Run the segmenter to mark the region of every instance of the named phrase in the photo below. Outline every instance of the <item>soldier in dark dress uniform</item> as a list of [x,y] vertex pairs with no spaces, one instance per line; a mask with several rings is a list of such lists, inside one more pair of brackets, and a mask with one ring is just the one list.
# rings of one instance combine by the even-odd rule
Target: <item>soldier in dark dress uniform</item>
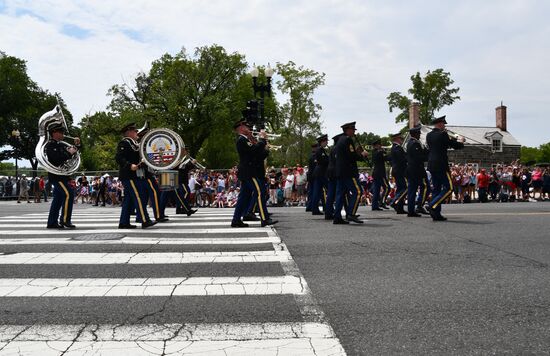
[[154,215],[156,222],[165,222],[169,220],[165,215],[164,208],[161,203],[161,194],[155,174],[152,172],[150,167],[144,166],[145,179],[144,181],[145,185],[146,199],[145,198],[146,204],[150,199],[151,201]]
[[130,224],[130,213],[132,206],[136,208],[136,220],[142,224],[142,228],[147,228],[156,224],[150,220],[147,210],[146,194],[144,191],[144,184],[138,182],[138,177],[136,172],[140,169],[141,161],[139,153],[139,146],[136,140],[138,139],[138,131],[134,122],[125,126],[121,131],[125,137],[119,143],[117,147],[116,160],[119,166],[119,178],[123,184],[125,197],[124,196],[119,224],[119,229],[129,229],[137,227]]
[[329,156],[327,152],[328,137],[326,134],[317,138],[318,145],[314,157],[315,168],[312,175],[313,177],[313,189],[311,209],[313,215],[323,215],[325,214],[319,211],[319,201],[322,200],[323,204],[323,210],[326,210],[327,179],[326,177],[329,161]]
[[390,204],[391,207],[399,214],[404,214],[406,213],[403,207],[407,192],[407,181],[406,177],[407,161],[406,155],[402,145],[403,139],[400,133],[392,135],[392,142],[391,155],[392,175],[396,183],[396,193]]
[[266,139],[267,135],[262,131],[260,132],[259,139],[257,143],[252,142],[252,135],[249,127],[243,119],[234,124],[234,128],[238,134],[236,145],[239,156],[239,162],[237,175],[241,183],[241,187],[231,225],[233,227],[247,227],[248,225],[241,220],[245,214],[254,191],[256,191],[260,214],[261,226],[271,225],[276,223],[277,221],[272,220],[268,217],[262,197],[262,187],[255,176],[257,171],[254,166],[255,159],[264,154],[264,150],[267,143]]
[[312,210],[313,195],[314,187],[314,180],[313,173],[315,170],[316,165],[315,158],[315,154],[318,147],[318,143],[316,143],[311,145],[311,153],[308,160],[308,170],[306,174],[307,188],[307,193],[306,212],[311,212]]
[[[366,151],[358,152],[352,139],[356,130],[354,121],[341,126],[344,134],[339,139],[335,147],[335,165],[334,174],[337,180],[335,208],[333,224],[347,224],[351,221],[357,223],[363,223],[363,221],[358,219],[356,214],[361,194],[361,187],[358,181],[358,172],[357,161],[361,160],[368,156]],[[348,204],[346,220],[342,219],[341,212],[344,202],[345,196],[348,196]]]
[[[198,211],[196,209],[192,209],[189,201],[190,197],[190,191],[188,183],[189,181],[189,172],[196,167],[195,165],[196,161],[193,159],[186,163],[179,166],[178,169],[178,186],[175,191],[176,199],[176,214],[185,214],[189,217]],[[183,148],[184,152],[183,152],[182,156],[186,156],[186,150],[187,149]]]
[[[69,176],[55,174],[48,171],[48,181],[54,186],[53,195],[53,199],[50,208],[48,219],[47,228],[55,228],[59,229],[66,228],[75,228],[71,221],[74,198],[74,191],[69,185]],[[52,124],[48,127],[51,137],[45,147],[45,151],[49,162],[53,165],[59,167],[77,153],[80,148],[80,139],[76,138],[74,147],[69,147],[65,144],[60,142],[64,137],[64,127],[60,124]]]
[[[265,175],[266,175],[265,164],[265,160],[270,156],[267,143],[263,150],[259,150],[258,154],[254,158],[253,162],[254,176],[258,182],[260,188],[261,194],[260,198],[263,202],[264,212],[268,218],[270,215],[267,206],[268,191],[267,191]],[[257,221],[262,220],[255,215],[256,212],[261,214],[260,207],[258,203],[258,197],[255,189],[254,191],[247,210],[247,214],[243,217],[243,221]]]
[[428,182],[424,164],[427,160],[428,154],[428,150],[422,146],[420,141],[421,129],[420,125],[409,130],[410,138],[407,144],[407,153],[406,151],[407,163],[408,192],[407,196],[408,206],[408,217],[420,217],[421,215],[416,211],[415,207],[417,191],[420,189],[421,199],[425,201],[427,192],[426,190]]
[[[333,140],[333,146],[330,150],[329,159],[326,176],[327,182],[327,195],[325,203],[325,220],[334,220],[334,205],[336,194],[336,189],[337,181],[334,170],[335,170],[336,159],[335,156],[336,151],[335,148],[337,143],[339,139],[343,134],[338,134],[332,138]],[[347,211],[347,205],[346,208]]]
[[452,181],[450,172],[447,152],[448,148],[459,149],[464,148],[463,137],[460,142],[454,138],[450,137],[445,129],[446,121],[445,116],[434,119],[432,123],[434,126],[433,130],[427,134],[426,140],[429,148],[428,169],[432,175],[433,191],[432,199],[427,208],[434,221],[445,221],[447,219],[441,215],[441,205],[446,199],[452,195]]
[[[373,178],[373,192],[372,211],[379,211],[384,210],[381,208],[387,209],[385,202],[388,193],[389,185],[386,173],[385,162],[390,160],[390,156],[386,155],[381,145],[381,140],[376,140],[373,144],[374,149],[372,154],[373,168],[372,176]],[[382,203],[380,205],[380,199],[382,199]],[[382,189],[382,195],[380,194]]]

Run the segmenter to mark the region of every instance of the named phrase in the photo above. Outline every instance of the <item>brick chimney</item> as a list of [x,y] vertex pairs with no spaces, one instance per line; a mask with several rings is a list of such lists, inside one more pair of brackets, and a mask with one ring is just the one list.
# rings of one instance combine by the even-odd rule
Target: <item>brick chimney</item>
[[420,104],[418,102],[414,102],[410,105],[409,110],[409,128],[412,128],[420,124],[419,112],[420,108]]
[[504,131],[507,131],[507,107],[503,105],[502,106],[502,101],[500,106],[496,108],[496,127]]

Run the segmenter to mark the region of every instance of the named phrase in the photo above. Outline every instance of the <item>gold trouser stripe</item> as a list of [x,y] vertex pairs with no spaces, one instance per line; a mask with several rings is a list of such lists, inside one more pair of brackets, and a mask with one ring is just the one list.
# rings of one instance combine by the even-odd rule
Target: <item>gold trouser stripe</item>
[[324,199],[325,205],[326,203],[327,195],[326,188],[324,187],[322,188],[323,192]]
[[423,206],[425,204],[427,197],[427,193],[428,189],[427,184],[427,179],[423,179],[423,187],[424,185],[423,192],[423,196],[421,204]]
[[432,208],[436,208],[452,194],[452,181],[450,176],[448,172],[447,171],[446,175],[448,179],[449,183],[449,189],[442,198],[441,198],[434,204]]
[[180,192],[179,194],[178,189],[176,189],[175,192],[177,197],[180,202],[180,203],[185,210],[187,208],[185,207],[183,199],[180,196]]
[[406,196],[408,187],[408,181],[405,177],[405,181],[406,185],[405,188],[403,192],[396,201],[396,203],[399,202]]
[[67,218],[68,210],[69,198],[69,194],[68,190],[62,182],[60,180],[59,184],[63,190],[65,194],[64,213],[63,219],[63,223],[68,223]]
[[355,178],[352,178],[352,180],[356,188],[357,192],[356,199],[352,213],[352,215],[355,215],[357,211],[359,203],[361,193],[360,188]]
[[147,179],[153,193],[153,200],[156,208],[155,211],[156,215],[155,217],[156,219],[160,219],[160,214],[158,198],[156,190],[154,187],[154,186],[151,181],[151,179]]
[[186,184],[181,184],[182,187],[185,193],[184,195],[184,199],[186,199],[188,197],[189,193],[187,189]]
[[138,204],[138,209],[142,218],[142,223],[144,223],[146,222],[146,218],[143,210],[143,206],[142,205],[140,196],[138,191],[133,180],[129,179],[131,180],[129,180],[136,197]]
[[262,202],[261,191],[258,183],[256,179],[257,178],[252,178],[252,180],[254,184],[257,191],[257,201],[259,208],[261,216],[261,219],[265,221],[266,220],[266,216]]

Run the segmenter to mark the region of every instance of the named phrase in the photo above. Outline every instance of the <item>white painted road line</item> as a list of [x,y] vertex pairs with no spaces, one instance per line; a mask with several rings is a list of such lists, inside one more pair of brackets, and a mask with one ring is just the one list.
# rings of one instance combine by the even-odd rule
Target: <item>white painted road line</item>
[[[243,228],[216,228],[210,229],[206,228],[202,229],[184,229],[162,228],[165,224],[160,224],[152,228],[144,229],[131,229],[133,230],[112,228],[113,229],[76,229],[68,230],[70,229],[55,230],[51,229],[37,230],[26,230],[22,229],[14,230],[0,230],[0,236],[7,235],[31,235],[35,234],[46,235],[59,235],[76,234],[80,235],[110,233],[126,233],[130,232],[133,234],[187,234],[231,234],[254,233],[260,233],[270,231],[270,228],[253,227]],[[229,226],[228,222],[225,226]]]
[[[194,222],[168,222],[157,225],[160,227],[171,227],[178,226],[176,227],[195,226],[230,226],[230,220],[226,221]],[[28,228],[33,227],[45,228],[46,221],[29,223],[22,221],[18,224],[14,224],[8,223],[9,224],[0,223],[0,228],[19,228],[24,227]],[[111,222],[103,223],[103,219],[94,223],[80,223],[76,226],[83,228],[98,227],[109,227],[118,228],[118,219],[115,224],[115,222]],[[260,225],[259,221],[255,222],[250,222],[249,225]],[[76,225],[76,221],[74,221],[75,225]]]
[[[202,218],[198,217],[187,217],[178,216],[174,217],[170,217],[168,223],[173,222],[177,222],[210,221],[226,221],[230,222],[232,220],[231,217],[206,217]],[[0,226],[3,226],[4,223],[27,223],[38,222],[47,223],[47,217],[21,217],[19,218],[0,218]],[[100,222],[110,221],[119,223],[119,216],[113,217],[77,217],[73,216],[72,222]]]
[[30,264],[34,265],[49,264],[96,264],[100,265],[111,264],[179,264],[202,263],[239,263],[268,262],[277,262],[286,261],[291,258],[290,254],[286,251],[256,251],[234,252],[180,252],[136,253],[17,253],[4,255],[0,254],[0,265],[7,264]]
[[0,239],[0,246],[17,245],[34,245],[51,244],[84,245],[88,244],[115,245],[141,244],[152,245],[223,245],[246,244],[280,243],[280,239],[276,237],[261,237],[239,238],[199,238],[195,239],[187,238],[153,238],[125,237],[119,240],[73,240],[70,238],[38,238]]
[[329,326],[321,323],[240,323],[238,324],[155,324],[133,325],[90,324],[74,325],[28,325],[0,326],[0,347],[3,353],[9,354],[72,355],[76,354],[113,355],[149,355],[153,354],[180,355],[306,355],[345,355],[345,352]]
[[304,294],[304,283],[300,277],[288,276],[271,276],[269,277],[195,277],[189,278],[183,277],[159,278],[108,279],[104,278],[94,279],[90,278],[70,279],[0,279],[0,297],[119,297],[142,296],[181,296],[242,295],[263,295]]

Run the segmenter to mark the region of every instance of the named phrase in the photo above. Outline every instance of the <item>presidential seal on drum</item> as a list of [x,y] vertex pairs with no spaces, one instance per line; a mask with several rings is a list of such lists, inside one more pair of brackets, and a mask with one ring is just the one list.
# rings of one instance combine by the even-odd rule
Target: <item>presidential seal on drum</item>
[[185,147],[182,139],[177,133],[169,129],[163,128],[149,130],[142,138],[140,144],[140,154],[145,164],[155,170],[169,170],[177,166],[182,159],[182,148]]

